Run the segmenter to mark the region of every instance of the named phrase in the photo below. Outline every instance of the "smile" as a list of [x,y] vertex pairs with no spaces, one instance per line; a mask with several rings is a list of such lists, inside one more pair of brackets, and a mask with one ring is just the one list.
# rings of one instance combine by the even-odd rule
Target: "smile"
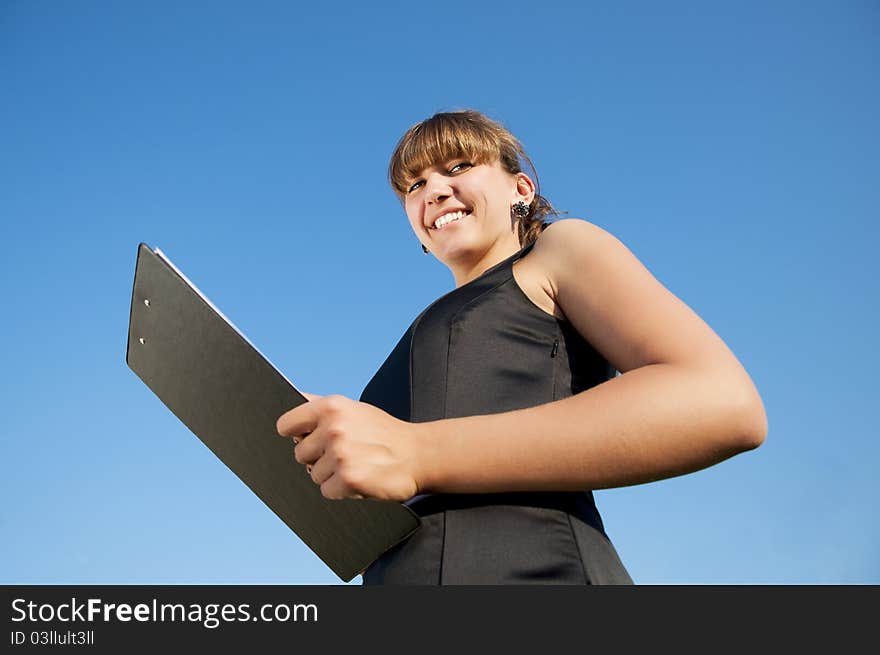
[[460,211],[451,212],[443,215],[435,221],[433,229],[439,230],[449,223],[456,221],[466,216],[470,215],[471,212],[459,210]]

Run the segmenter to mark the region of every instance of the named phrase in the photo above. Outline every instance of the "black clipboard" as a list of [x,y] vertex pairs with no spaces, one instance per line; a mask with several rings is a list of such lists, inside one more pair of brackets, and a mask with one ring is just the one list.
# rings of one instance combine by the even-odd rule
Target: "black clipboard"
[[418,515],[401,503],[368,499],[326,500],[303,466],[294,460],[291,441],[277,435],[276,419],[287,410],[308,401],[186,277],[164,254],[141,243],[138,248],[131,304],[126,363],[162,402],[345,582],[352,580],[387,550],[413,534],[421,524]]

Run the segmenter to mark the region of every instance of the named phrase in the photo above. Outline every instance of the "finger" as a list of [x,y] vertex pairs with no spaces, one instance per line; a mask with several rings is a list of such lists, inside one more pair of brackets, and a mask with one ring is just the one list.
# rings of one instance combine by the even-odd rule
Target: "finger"
[[315,483],[320,485],[333,475],[333,465],[328,456],[322,456],[313,464],[306,465],[306,469]]
[[299,393],[305,397],[309,401],[313,401],[318,399],[322,397],[320,395],[308,393],[303,391],[299,391]]
[[296,436],[305,434],[315,431],[320,417],[314,403],[308,402],[300,405],[288,411],[278,418],[276,425],[276,429],[279,435],[284,436]]
[[329,499],[344,499],[348,498],[365,499],[365,495],[356,492],[354,488],[344,482],[340,476],[334,473],[320,485],[322,495]]
[[292,440],[295,446],[299,444],[303,439],[311,434],[311,432],[306,433],[295,436],[292,437]]
[[325,450],[323,440],[320,433],[313,433],[308,439],[302,440],[294,447],[294,457],[298,463],[308,465],[314,465],[323,455]]
[[338,475],[332,475],[320,485],[321,492],[324,497],[330,499],[341,499],[345,497],[345,486]]

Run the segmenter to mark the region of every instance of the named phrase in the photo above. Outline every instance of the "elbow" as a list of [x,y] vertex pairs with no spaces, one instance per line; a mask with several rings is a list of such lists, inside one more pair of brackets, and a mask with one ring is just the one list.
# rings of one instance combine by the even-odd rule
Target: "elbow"
[[717,377],[701,382],[701,390],[709,390],[710,404],[714,409],[712,413],[714,428],[711,433],[715,436],[713,447],[722,459],[760,447],[765,442],[768,432],[768,424],[767,417],[761,397],[750,380],[733,380],[729,377]]
[[742,452],[755,449],[762,445],[766,440],[767,432],[766,428],[762,430],[755,430],[744,434],[744,435],[740,440],[740,452]]
[[732,424],[736,426],[734,441],[731,445],[735,452],[742,452],[756,449],[765,442],[768,432],[768,421],[764,406],[760,399],[753,396],[749,401],[737,404]]
[[712,423],[713,447],[722,459],[760,447],[765,442],[768,432],[768,421],[763,402],[755,386],[747,376],[726,374],[720,376],[714,371],[709,377],[700,379],[697,387],[691,392],[695,398],[704,393],[708,406],[712,407]]

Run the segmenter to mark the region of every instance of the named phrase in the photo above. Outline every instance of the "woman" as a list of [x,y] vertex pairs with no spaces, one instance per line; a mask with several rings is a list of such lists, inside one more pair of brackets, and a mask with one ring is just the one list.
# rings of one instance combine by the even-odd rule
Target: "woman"
[[450,268],[457,285],[418,316],[356,402],[341,396],[315,396],[278,419],[279,434],[295,437],[295,455],[327,498],[374,498],[405,502],[423,518],[421,530],[383,555],[364,572],[364,584],[626,584],[632,581],[605,533],[590,490],[644,483],[700,470],[762,443],[768,429],[762,402],[746,371],[717,335],[696,314],[661,285],[621,242],[601,228],[579,219],[545,221],[554,212],[520,164],[529,161],[519,142],[502,126],[474,110],[437,114],[407,130],[390,160],[390,180],[424,249]]

